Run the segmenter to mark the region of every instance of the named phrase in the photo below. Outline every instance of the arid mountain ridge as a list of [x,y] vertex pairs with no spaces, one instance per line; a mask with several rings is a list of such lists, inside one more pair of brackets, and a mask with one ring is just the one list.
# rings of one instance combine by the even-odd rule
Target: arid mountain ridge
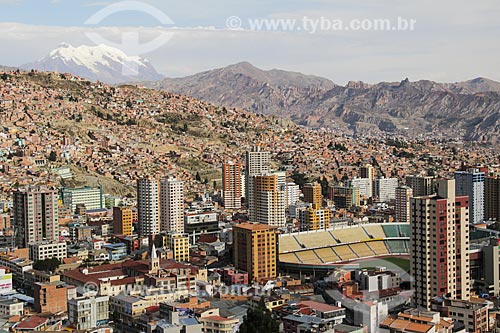
[[290,119],[303,126],[338,128],[355,133],[375,133],[386,132],[406,135],[413,137],[437,136],[495,143],[499,142],[500,126],[500,83],[484,78],[454,83],[438,83],[427,80],[411,82],[407,79],[400,82],[383,82],[375,84],[369,84],[362,82],[350,82],[344,87],[324,78],[279,70],[263,71],[246,62],[241,62],[227,67],[212,70],[181,78],[168,78],[158,82],[146,83],[146,86],[195,97],[199,99],[224,106],[241,108],[257,113],[275,115]]

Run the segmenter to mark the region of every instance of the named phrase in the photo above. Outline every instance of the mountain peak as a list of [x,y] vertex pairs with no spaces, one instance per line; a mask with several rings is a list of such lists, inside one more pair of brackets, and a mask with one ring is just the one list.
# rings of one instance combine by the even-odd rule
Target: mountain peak
[[102,44],[96,46],[82,45],[75,47],[67,43],[61,43],[57,48],[53,50],[44,58],[36,62],[21,67],[28,69],[37,69],[43,71],[68,72],[92,80],[99,80],[108,83],[120,83],[136,81],[158,80],[162,78],[151,65],[148,60],[135,56],[129,56],[119,49]]

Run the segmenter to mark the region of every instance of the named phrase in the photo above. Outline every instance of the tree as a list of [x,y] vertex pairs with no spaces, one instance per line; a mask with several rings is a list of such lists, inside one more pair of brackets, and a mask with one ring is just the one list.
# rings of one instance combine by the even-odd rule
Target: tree
[[55,162],[57,159],[57,155],[55,151],[51,151],[48,158],[50,160],[48,161]]
[[270,310],[266,308],[265,303],[263,298],[260,299],[258,306],[254,309],[250,307],[245,317],[244,318],[239,330],[239,333],[274,333],[279,332],[279,325],[275,317]]
[[36,261],[33,265],[33,268],[37,270],[45,271],[49,272],[53,272],[58,268],[61,263],[59,259],[54,257],[54,258]]

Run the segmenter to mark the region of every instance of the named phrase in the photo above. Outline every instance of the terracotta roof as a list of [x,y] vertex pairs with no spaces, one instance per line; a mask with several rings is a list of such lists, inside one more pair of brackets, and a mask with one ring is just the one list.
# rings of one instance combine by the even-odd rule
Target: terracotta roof
[[42,325],[48,321],[48,319],[37,316],[32,316],[18,324],[16,327],[18,329],[34,329]]
[[302,301],[297,304],[307,306],[317,311],[324,312],[328,312],[333,311],[342,310],[342,308],[315,301]]

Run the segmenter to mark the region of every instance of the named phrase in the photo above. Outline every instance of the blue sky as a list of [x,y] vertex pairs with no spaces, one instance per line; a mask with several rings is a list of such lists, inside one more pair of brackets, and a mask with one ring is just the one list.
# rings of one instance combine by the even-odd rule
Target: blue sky
[[[500,0],[482,0],[478,3],[467,0],[268,0],[209,0],[143,1],[171,19],[174,24],[161,27],[158,21],[143,13],[127,11],[111,15],[96,26],[85,25],[86,20],[103,8],[119,1],[43,0],[0,0],[0,65],[18,65],[40,59],[64,41],[73,45],[94,44],[85,32],[96,31],[110,40],[118,40],[124,29],[137,31],[144,40],[154,39],[156,34],[170,28],[176,33],[168,43],[141,56],[149,59],[159,72],[168,76],[181,76],[245,60],[265,69],[279,68],[328,77],[339,84],[351,80],[360,80],[368,82],[427,79],[451,82],[482,76],[500,80],[500,46],[497,39],[500,34]],[[301,19],[305,16],[317,20],[323,18],[348,22],[352,19],[389,19],[393,21],[400,17],[417,21],[413,31],[319,31],[314,34],[302,31],[255,31],[249,28],[249,19]],[[242,21],[242,30],[232,31],[226,27],[226,18],[237,15]]]

